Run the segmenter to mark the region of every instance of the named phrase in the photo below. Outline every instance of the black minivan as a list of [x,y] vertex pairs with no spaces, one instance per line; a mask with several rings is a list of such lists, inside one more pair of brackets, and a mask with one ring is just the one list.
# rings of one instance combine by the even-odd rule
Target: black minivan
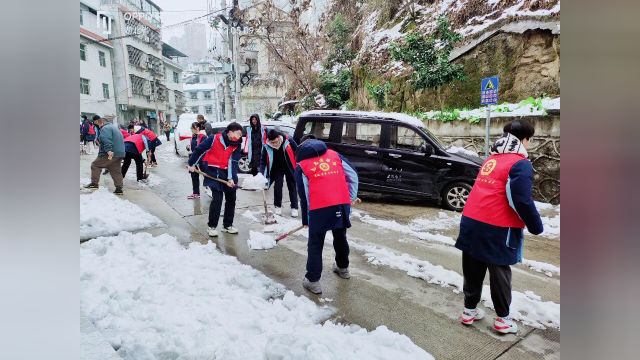
[[306,134],[313,134],[316,138],[325,142],[327,146],[345,156],[357,169],[359,176],[359,188],[364,191],[391,194],[399,194],[439,201],[446,208],[461,212],[483,161],[478,156],[448,152],[440,141],[428,131],[422,122],[415,118],[404,114],[354,111],[314,110],[302,113],[299,117],[293,139],[297,142]]

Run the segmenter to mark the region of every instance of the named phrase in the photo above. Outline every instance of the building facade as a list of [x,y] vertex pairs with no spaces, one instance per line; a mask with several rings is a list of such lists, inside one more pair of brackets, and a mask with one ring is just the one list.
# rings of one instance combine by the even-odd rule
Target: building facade
[[207,59],[195,62],[189,64],[184,81],[184,93],[186,100],[186,107],[189,113],[202,114],[212,121],[227,121],[232,120],[225,115],[225,99],[225,93],[222,84],[225,80],[226,76],[225,72],[225,66],[219,62]]
[[163,43],[163,58],[167,91],[167,109],[162,120],[168,121],[173,124],[177,124],[178,116],[185,112],[186,102],[184,94],[183,83],[182,79],[183,73],[183,67],[177,63],[176,59],[186,57],[186,55],[168,44]]
[[97,28],[97,13],[99,6],[99,0],[80,2],[80,112],[90,118],[94,115],[116,115],[115,91],[112,68],[113,50],[113,43],[102,36]]
[[113,43],[113,72],[116,91],[115,98],[119,124],[126,124],[135,119],[147,121],[152,129],[158,130],[159,120],[164,119],[164,113],[168,110],[169,92],[166,85],[165,70],[162,51],[160,8],[150,0],[101,0],[100,9],[103,13],[105,19],[112,22],[111,29],[105,28],[104,23],[100,30],[104,32],[109,32]]

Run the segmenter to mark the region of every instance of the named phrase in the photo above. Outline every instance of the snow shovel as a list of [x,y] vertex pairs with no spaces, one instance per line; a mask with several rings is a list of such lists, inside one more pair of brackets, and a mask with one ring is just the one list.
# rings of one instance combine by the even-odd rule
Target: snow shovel
[[282,240],[305,227],[303,226],[305,225],[301,225],[285,233],[280,235],[275,238],[276,243]]
[[[228,186],[228,183],[225,181],[221,179],[212,177],[199,169],[200,168],[196,166],[194,171],[208,178],[222,183]],[[238,187],[238,185],[236,184],[232,187]]]
[[264,189],[262,190],[263,198],[264,210],[265,212],[262,218],[263,218],[263,223],[266,225],[273,224],[277,223],[277,222],[273,213],[268,210],[268,206],[267,203],[265,190]]
[[147,172],[148,165],[149,161],[149,156],[147,151],[147,155],[144,164],[144,168],[142,178],[143,180],[147,180],[149,176],[149,175]]

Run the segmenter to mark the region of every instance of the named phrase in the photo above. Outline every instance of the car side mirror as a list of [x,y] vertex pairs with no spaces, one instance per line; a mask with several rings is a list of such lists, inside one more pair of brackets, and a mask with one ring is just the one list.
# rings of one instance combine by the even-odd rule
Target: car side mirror
[[434,152],[433,146],[429,144],[425,143],[420,148],[420,152],[424,153],[425,155],[425,157],[427,157],[431,156]]

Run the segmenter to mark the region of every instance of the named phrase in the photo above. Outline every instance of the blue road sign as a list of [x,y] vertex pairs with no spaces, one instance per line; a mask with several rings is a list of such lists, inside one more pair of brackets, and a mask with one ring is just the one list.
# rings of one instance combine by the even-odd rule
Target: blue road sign
[[494,76],[487,78],[483,78],[481,82],[481,105],[490,105],[498,103],[498,98],[499,80],[498,76]]

